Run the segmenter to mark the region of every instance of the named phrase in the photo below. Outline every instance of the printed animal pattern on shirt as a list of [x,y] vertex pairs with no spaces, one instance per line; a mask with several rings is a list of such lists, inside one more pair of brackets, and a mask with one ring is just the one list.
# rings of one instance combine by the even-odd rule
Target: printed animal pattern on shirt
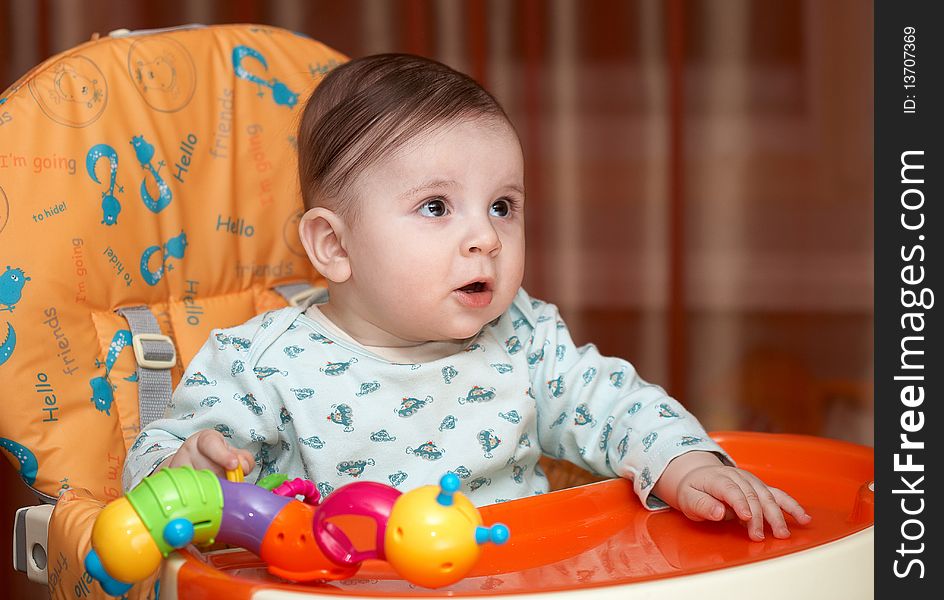
[[424,364],[393,364],[346,340],[338,339],[294,308],[267,313],[239,326],[213,332],[211,340],[189,365],[166,418],[150,423],[130,451],[127,468],[142,477],[154,463],[142,455],[166,456],[195,431],[209,427],[221,432],[231,445],[248,449],[256,458],[260,474],[279,471],[293,477],[309,474],[323,496],[353,480],[381,481],[404,491],[434,482],[448,469],[460,477],[462,488],[479,505],[546,492],[549,484],[536,463],[543,452],[607,476],[623,476],[633,479],[641,500],[651,493],[653,474],[660,474],[669,460],[689,450],[720,450],[680,405],[655,386],[640,384],[629,362],[601,356],[591,347],[576,348],[552,304],[532,303],[522,291],[511,309],[481,331],[465,350]]

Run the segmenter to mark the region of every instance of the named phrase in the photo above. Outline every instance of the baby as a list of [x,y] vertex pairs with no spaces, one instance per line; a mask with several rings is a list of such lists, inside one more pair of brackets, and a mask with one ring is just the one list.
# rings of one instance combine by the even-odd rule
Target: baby
[[313,479],[323,495],[352,480],[377,480],[405,490],[435,482],[446,471],[457,473],[470,500],[479,505],[545,493],[549,484],[537,461],[543,452],[603,475],[630,479],[639,498],[649,510],[672,505],[693,520],[741,519],[753,540],[763,540],[765,520],[778,539],[790,536],[783,511],[803,525],[811,519],[792,497],[738,468],[686,410],[659,387],[643,381],[626,360],[602,356],[593,345],[575,346],[555,306],[532,298],[521,287],[525,253],[523,157],[516,133],[498,102],[470,78],[436,62],[409,55],[380,55],[354,60],[332,71],[315,90],[303,111],[298,139],[300,182],[306,210],[298,231],[312,264],[329,281],[327,302],[269,312],[232,329],[216,330],[190,364],[164,418],[151,423],[132,445],[125,469],[126,490],[159,467],[188,465],[220,472],[238,466],[261,477],[276,472]]

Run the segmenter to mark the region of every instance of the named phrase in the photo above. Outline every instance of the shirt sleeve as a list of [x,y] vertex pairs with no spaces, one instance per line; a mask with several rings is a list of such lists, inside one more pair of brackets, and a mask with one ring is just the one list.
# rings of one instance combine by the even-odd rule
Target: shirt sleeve
[[213,330],[209,338],[187,367],[161,419],[154,420],[142,430],[129,450],[123,470],[123,486],[126,492],[133,488],[145,477],[151,474],[163,460],[175,453],[189,436],[203,429],[214,429],[220,432],[231,446],[248,450],[256,457],[257,473],[261,472],[260,462],[273,464],[279,451],[277,419],[271,406],[278,405],[265,395],[272,395],[271,388],[263,390],[249,361],[249,340],[238,336],[239,328],[228,330]]
[[[522,293],[516,302],[532,328],[531,336],[525,345],[531,378],[531,387],[538,409],[538,435],[543,452],[604,476],[620,476],[633,481],[635,491],[645,506],[652,510],[666,507],[665,502],[651,494],[652,488],[672,459],[692,450],[715,452],[725,464],[734,464],[730,458],[708,435],[694,416],[660,387],[643,380],[629,362],[619,358],[602,356],[593,344],[576,347],[555,305],[528,298]],[[520,304],[526,298],[527,305]]]

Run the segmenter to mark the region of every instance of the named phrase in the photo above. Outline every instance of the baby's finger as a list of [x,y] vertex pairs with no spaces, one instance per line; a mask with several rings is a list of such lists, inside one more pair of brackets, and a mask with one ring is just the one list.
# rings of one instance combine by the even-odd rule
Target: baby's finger
[[720,477],[710,480],[704,488],[704,491],[729,505],[733,510],[734,514],[733,516],[743,521],[750,521],[752,514],[751,508],[743,491],[737,483],[730,477]]
[[217,432],[213,431],[199,437],[197,441],[197,450],[204,458],[223,469],[230,470],[236,468],[239,463],[239,459],[236,453],[223,438],[223,436]]
[[764,511],[761,504],[759,496],[750,483],[738,474],[734,474],[730,477],[739,487],[743,494],[750,508],[750,515],[747,520],[751,521],[748,527],[749,536],[756,541],[761,541],[765,539],[764,532]]
[[798,502],[791,496],[779,488],[770,487],[770,489],[780,507],[794,518],[799,524],[806,525],[813,519]]
[[250,473],[255,468],[255,461],[253,455],[249,451],[242,449],[237,449],[236,452],[239,458],[239,463],[241,464],[244,474]]
[[759,499],[763,512],[763,516],[770,525],[774,536],[781,539],[785,539],[791,536],[779,504],[774,495],[767,485],[761,480],[751,473],[744,473],[742,476],[755,492]]
[[682,493],[679,500],[681,510],[685,516],[694,521],[708,520],[713,521],[720,521],[725,515],[725,505],[710,495],[694,488],[689,488]]

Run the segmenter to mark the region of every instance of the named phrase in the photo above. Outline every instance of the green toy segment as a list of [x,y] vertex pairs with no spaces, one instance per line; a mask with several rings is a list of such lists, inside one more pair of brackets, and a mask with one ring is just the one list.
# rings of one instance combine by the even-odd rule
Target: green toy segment
[[193,543],[213,543],[222,521],[223,496],[218,478],[210,471],[197,471],[188,466],[173,468],[166,468],[146,478],[126,496],[165,557],[175,549],[164,540],[163,529],[169,521],[175,518],[187,518],[194,526]]
[[282,473],[273,473],[259,480],[256,484],[258,486],[271,491],[289,479],[288,476]]

